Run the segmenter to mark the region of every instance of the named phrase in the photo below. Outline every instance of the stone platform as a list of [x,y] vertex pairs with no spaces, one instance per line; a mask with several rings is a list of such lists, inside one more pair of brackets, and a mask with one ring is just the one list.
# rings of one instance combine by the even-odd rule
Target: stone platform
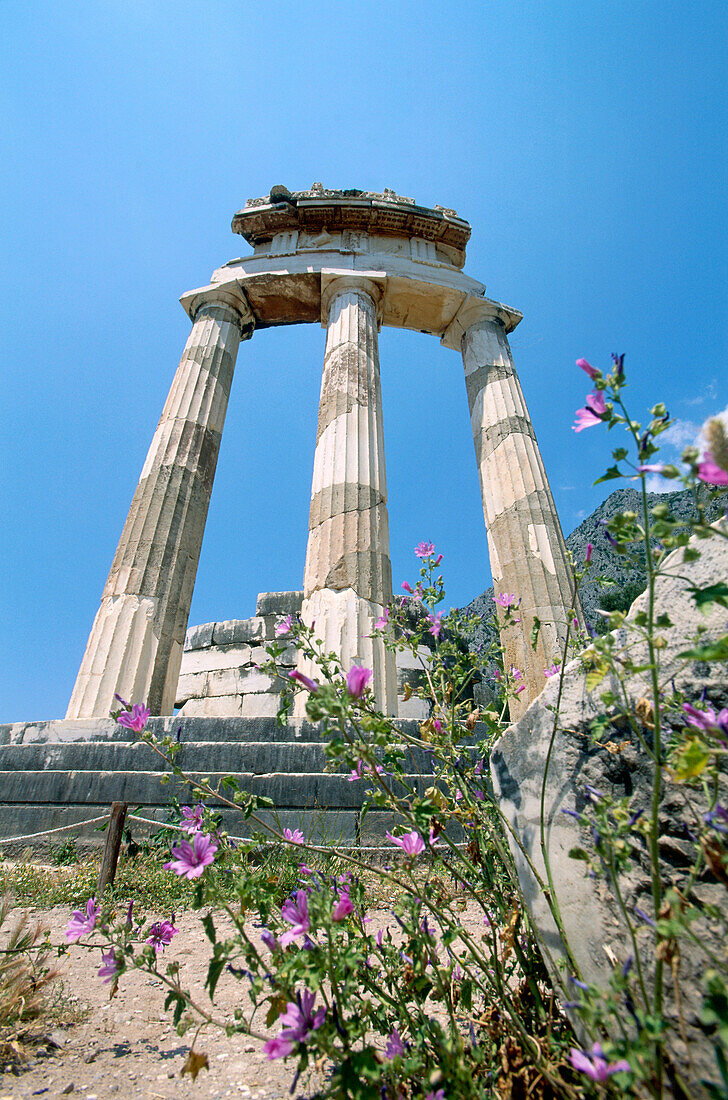
[[[193,802],[189,792],[148,744],[140,741],[112,719],[67,719],[0,725],[0,846],[6,854],[29,846],[47,848],[48,837],[7,844],[5,839],[84,821],[108,812],[112,801],[128,801],[130,810],[155,820],[166,821],[168,803],[175,794],[183,805]],[[182,745],[175,762],[191,775],[208,777],[214,787],[224,775],[235,774],[242,788],[271,798],[277,809],[260,815],[267,820],[277,817],[282,827],[301,828],[312,842],[353,846],[379,844],[394,822],[391,814],[373,809],[363,817],[361,807],[367,780],[349,781],[347,772],[328,773],[320,725],[294,719],[280,728],[274,718],[224,718],[171,716],[150,719],[149,727],[157,737],[176,736]],[[252,828],[237,811],[221,809],[225,826],[231,835],[248,837]],[[99,845],[105,836],[93,825],[50,837],[57,842],[72,834],[85,845]],[[428,786],[431,763],[425,751],[415,751],[412,766],[418,786]],[[397,726],[416,735],[420,722],[399,719]],[[133,822],[133,834],[140,837],[154,828]],[[172,777],[166,785],[160,782],[165,772]]]

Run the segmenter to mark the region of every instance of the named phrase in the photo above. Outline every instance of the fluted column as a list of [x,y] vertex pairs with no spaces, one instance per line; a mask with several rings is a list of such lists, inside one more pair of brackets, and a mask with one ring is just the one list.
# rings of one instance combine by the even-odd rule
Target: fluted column
[[[512,592],[522,601],[512,623],[501,631],[506,667],[514,665],[524,672],[526,688],[511,705],[511,717],[515,719],[541,691],[545,683],[544,668],[560,660],[568,613],[573,604],[573,575],[550,488],[501,320],[480,320],[467,329],[462,338],[462,352],[495,594]],[[542,622],[535,650],[530,643],[535,616]]]
[[[381,294],[375,282],[342,276],[329,285],[322,299],[322,317],[327,319],[327,335],[321,391],[304,582],[303,620],[315,624],[316,635],[339,656],[346,671],[355,662],[372,668],[377,703],[387,714],[396,714],[396,673],[394,656],[369,635],[392,593],[378,342],[377,303]],[[301,670],[312,676],[316,672],[302,661]]]
[[96,616],[66,716],[70,718],[105,716],[115,707],[114,693],[134,702],[146,702],[153,714],[172,714],[187,623],[240,335],[252,334],[252,317],[245,303],[209,300],[197,307],[194,323],[147,455]]

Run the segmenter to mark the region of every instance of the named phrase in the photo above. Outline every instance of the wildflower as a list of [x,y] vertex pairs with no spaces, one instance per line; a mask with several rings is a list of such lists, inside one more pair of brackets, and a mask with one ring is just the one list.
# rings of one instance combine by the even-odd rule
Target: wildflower
[[218,846],[208,835],[199,832],[194,835],[192,843],[183,839],[180,844],[172,847],[172,855],[176,858],[162,865],[165,868],[173,871],[179,876],[186,877],[190,880],[201,876],[206,866],[213,863]]
[[705,822],[717,831],[724,834],[728,833],[728,827],[723,822],[728,823],[728,811],[718,803],[715,808],[704,815]]
[[589,364],[587,360],[582,358],[576,360],[576,365],[586,372],[593,381],[600,376],[601,372]]
[[406,582],[402,582],[401,587],[406,591],[411,594],[415,594],[410,584],[409,583],[405,581]]
[[405,834],[401,837],[394,837],[391,833],[386,832],[386,837],[391,840],[394,844],[400,847],[409,855],[416,855],[423,851],[425,847],[424,841],[417,831],[413,830],[412,832]]
[[406,1051],[398,1030],[394,1029],[389,1038],[385,1050],[385,1054],[388,1059],[393,1059],[398,1056],[404,1056]]
[[198,803],[193,809],[188,806],[182,807],[182,816],[181,829],[190,834],[194,834],[200,831],[202,827],[204,807],[202,803]]
[[435,549],[434,543],[430,542],[422,541],[415,547],[414,552],[416,556],[423,560],[430,556],[434,555]]
[[710,452],[706,452],[697,468],[697,476],[701,481],[718,486],[728,486],[728,472],[718,465],[714,460]]
[[305,839],[303,833],[297,828],[294,832],[288,828],[283,828],[283,835],[288,842],[297,845],[302,845]]
[[273,933],[268,928],[263,928],[261,932],[261,939],[265,946],[269,948],[272,951],[276,950],[279,946],[278,941]]
[[107,953],[102,953],[102,965],[98,971],[98,975],[106,984],[115,979],[118,973],[119,967],[114,950],[113,949]]
[[294,940],[297,936],[306,934],[310,927],[308,908],[308,899],[304,890],[298,890],[295,899],[290,898],[285,901],[281,909],[281,915],[293,927],[280,938],[280,944],[283,948]]
[[723,708],[718,714],[710,704],[705,711],[699,710],[689,704],[682,704],[689,724],[707,733],[723,738],[728,736],[728,708]]
[[645,923],[654,928],[657,927],[655,922],[645,911],[640,908],[636,907],[634,911],[636,916]]
[[597,1082],[604,1082],[613,1074],[620,1072],[630,1072],[631,1068],[628,1062],[623,1059],[613,1063],[608,1063],[602,1052],[602,1046],[598,1043],[593,1044],[591,1056],[573,1047],[570,1052],[570,1060],[573,1068]]
[[440,553],[433,563],[435,567],[439,566],[441,562],[443,559],[443,555],[441,554]]
[[655,463],[653,464],[644,464],[637,467],[638,473],[650,473],[661,474],[665,468],[665,464],[661,463]]
[[145,942],[154,946],[156,954],[170,944],[174,935],[178,934],[179,930],[173,926],[173,922],[165,920],[153,923],[150,930],[151,935],[147,938]]
[[586,397],[586,407],[577,410],[576,415],[577,419],[573,427],[574,432],[579,432],[588,427],[601,423],[603,415],[606,413],[606,402],[603,393],[596,391]]
[[144,728],[151,712],[142,704],[134,704],[131,712],[125,711],[118,716],[117,722],[123,726],[135,732],[141,732]]
[[114,693],[114,698],[124,707],[128,709],[130,704],[121,697],[118,693]]
[[425,1097],[425,1100],[445,1100],[445,1093],[443,1088],[439,1088],[436,1092],[431,1090]]
[[354,911],[354,907],[349,896],[348,890],[344,890],[335,905],[332,912],[332,917],[333,921],[337,922],[344,919]]
[[362,778],[366,775],[380,775],[384,774],[384,769],[380,764],[371,765],[367,764],[363,761],[359,760],[349,776],[347,781],[352,782]]
[[434,638],[439,639],[442,628],[442,612],[438,612],[435,616],[431,613],[427,615],[427,622],[430,623],[429,631],[433,636]]
[[381,947],[383,942],[383,931],[381,928],[377,933],[376,940],[377,946]]
[[389,618],[389,608],[385,606],[382,616],[375,620],[374,627],[377,629],[383,629],[387,626]]
[[362,666],[354,665],[347,674],[346,681],[347,691],[351,697],[357,699],[362,697],[372,677],[372,670]]
[[560,665],[557,663],[553,663],[552,665],[547,667],[543,669],[544,677],[549,678],[559,675],[560,671]]
[[298,682],[311,693],[314,693],[318,691],[318,683],[304,674],[297,670],[293,670],[288,674],[290,678]]
[[327,1014],[325,1006],[314,1012],[313,1007],[316,994],[305,989],[297,994],[297,1002],[287,1002],[286,1012],[279,1017],[279,1022],[285,1025],[280,1035],[265,1043],[263,1049],[270,1060],[289,1055],[297,1043],[305,1043],[311,1032],[321,1027]]
[[578,820],[581,820],[581,815],[576,811],[568,809],[563,809],[562,807],[561,812],[564,814],[572,817]]
[[500,593],[499,595],[493,597],[493,601],[506,610],[513,606],[518,606],[519,602],[515,594]]
[[98,917],[101,911],[101,907],[97,905],[95,897],[88,900],[86,907],[86,916],[79,910],[74,911],[71,919],[67,925],[65,934],[68,943],[77,942],[81,937],[95,928]]
[[591,562],[592,558],[593,548],[593,544],[589,541],[586,548],[585,563],[588,564]]
[[612,359],[613,363],[616,368],[618,378],[622,378],[624,374],[624,362],[625,354],[617,355],[616,353],[612,353]]
[[293,626],[292,615],[288,614],[275,625],[274,631],[276,636],[279,637],[287,634],[291,632]]

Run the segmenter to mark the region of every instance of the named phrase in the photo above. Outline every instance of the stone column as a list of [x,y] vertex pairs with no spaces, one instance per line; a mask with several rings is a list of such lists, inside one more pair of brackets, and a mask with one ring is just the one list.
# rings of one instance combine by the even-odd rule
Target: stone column
[[[517,595],[522,602],[514,618],[521,618],[501,631],[506,667],[514,665],[524,672],[526,688],[511,705],[511,717],[515,720],[545,686],[544,668],[560,660],[569,609],[573,607],[573,574],[538,445],[514,365],[503,323],[496,318],[476,321],[464,333],[461,344],[495,594],[503,592]],[[535,616],[542,621],[535,651],[530,642]]]
[[[394,655],[386,651],[381,641],[369,638],[375,622],[392,595],[380,377],[379,373],[377,304],[381,295],[376,283],[363,278],[343,277],[333,280],[322,296],[322,316],[328,324],[320,402],[304,582],[303,621],[315,625],[316,635],[339,656],[346,672],[354,662],[372,668],[377,705],[390,715],[396,714],[397,687]],[[303,661],[298,667],[312,677],[317,673]]]
[[194,315],[194,323],[149,450],[108,577],[67,712],[66,718],[106,717],[116,704],[114,692],[131,702],[145,702],[154,715],[172,714],[186,628],[235,362],[240,338],[252,334],[253,319],[246,304],[213,299],[201,302]]

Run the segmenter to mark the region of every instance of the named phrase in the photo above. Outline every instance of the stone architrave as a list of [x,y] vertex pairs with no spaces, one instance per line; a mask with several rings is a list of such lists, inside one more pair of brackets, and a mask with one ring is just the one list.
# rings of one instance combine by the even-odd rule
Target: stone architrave
[[131,702],[145,702],[153,714],[172,714],[188,618],[231,383],[240,339],[252,335],[253,319],[243,297],[224,293],[199,298],[190,334],[142,470],[91,633],[67,712],[66,718],[106,717],[117,706],[115,692]]
[[[395,658],[380,641],[369,637],[392,593],[380,376],[379,371],[377,306],[382,293],[376,283],[368,279],[343,276],[332,281],[323,293],[321,313],[327,332],[312,486],[302,617],[307,624],[314,624],[325,649],[336,651],[346,672],[356,662],[372,669],[377,705],[389,714],[396,714],[397,696]],[[317,670],[301,659],[299,669],[312,677]]]
[[[461,346],[495,593],[515,594],[521,603],[501,632],[506,667],[514,666],[523,672],[526,688],[511,703],[511,716],[515,721],[545,686],[544,669],[561,660],[569,610],[575,606],[573,575],[557,514],[533,428],[513,362],[504,326],[498,316],[480,318],[464,330]],[[541,624],[535,647],[530,642],[536,616]],[[503,625],[504,611],[498,606],[499,619]],[[577,603],[576,612],[581,623],[581,611]]]

